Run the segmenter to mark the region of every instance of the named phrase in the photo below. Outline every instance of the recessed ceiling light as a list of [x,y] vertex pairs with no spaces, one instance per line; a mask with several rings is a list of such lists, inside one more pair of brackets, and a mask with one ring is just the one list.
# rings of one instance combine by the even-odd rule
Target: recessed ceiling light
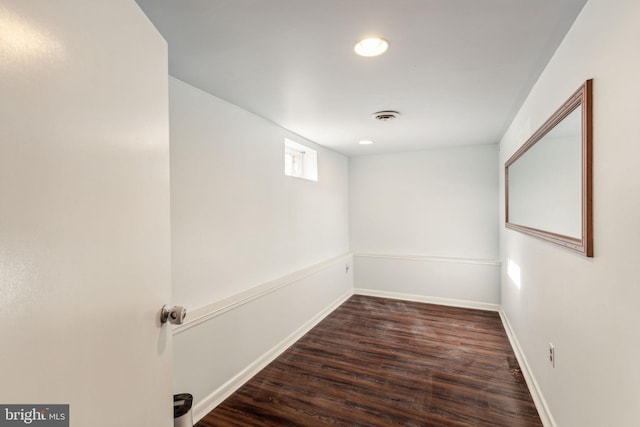
[[363,140],[359,141],[359,144],[362,145],[369,145],[373,144],[373,141],[369,140]]
[[385,40],[381,38],[374,37],[361,40],[354,46],[354,50],[357,54],[361,56],[370,57],[377,56],[385,52],[389,48],[389,43]]

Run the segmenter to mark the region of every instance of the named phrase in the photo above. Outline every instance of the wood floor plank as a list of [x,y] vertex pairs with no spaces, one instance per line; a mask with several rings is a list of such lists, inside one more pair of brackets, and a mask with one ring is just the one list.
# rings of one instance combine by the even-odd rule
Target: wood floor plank
[[200,421],[196,427],[244,426],[317,426],[332,425],[355,426],[542,426],[541,422],[497,313],[429,304],[355,295],[327,317],[312,330]]

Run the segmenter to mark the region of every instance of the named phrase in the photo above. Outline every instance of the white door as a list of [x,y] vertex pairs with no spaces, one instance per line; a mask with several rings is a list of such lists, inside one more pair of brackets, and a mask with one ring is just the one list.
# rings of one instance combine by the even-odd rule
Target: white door
[[167,46],[133,0],[84,1],[3,0],[0,4],[0,404],[70,404],[70,425],[75,427],[118,426],[172,426],[171,338],[169,328],[156,323],[160,306],[170,302],[170,241]]

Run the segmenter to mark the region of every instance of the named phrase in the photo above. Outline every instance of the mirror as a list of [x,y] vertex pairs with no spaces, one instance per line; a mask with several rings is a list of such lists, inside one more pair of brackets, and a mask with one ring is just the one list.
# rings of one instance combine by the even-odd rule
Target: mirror
[[593,256],[592,225],[592,80],[588,80],[559,108],[505,164],[506,227],[568,248],[589,257]]

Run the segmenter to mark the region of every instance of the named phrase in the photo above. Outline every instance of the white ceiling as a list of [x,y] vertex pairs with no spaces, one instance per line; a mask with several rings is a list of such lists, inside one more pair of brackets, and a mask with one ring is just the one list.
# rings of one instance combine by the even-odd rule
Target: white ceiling
[[[267,119],[310,140],[350,156],[447,146],[497,143],[541,72],[587,0],[183,0],[136,0],[169,43],[169,69],[171,75]],[[390,41],[388,52],[376,58],[364,58],[353,54],[353,44],[367,35],[378,35]],[[378,122],[370,118],[378,110],[398,110],[402,115],[394,121]],[[356,143],[362,139],[374,140],[374,145],[361,146]]]

